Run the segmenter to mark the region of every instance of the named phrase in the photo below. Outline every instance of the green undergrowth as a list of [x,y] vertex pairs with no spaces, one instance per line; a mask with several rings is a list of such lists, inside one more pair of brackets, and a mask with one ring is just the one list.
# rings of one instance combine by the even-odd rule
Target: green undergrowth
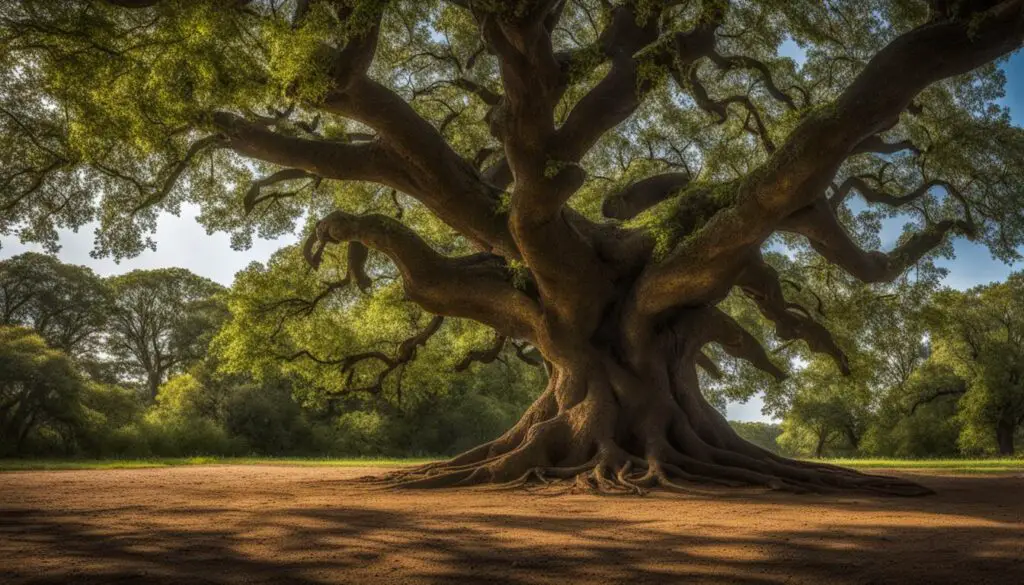
[[947,473],[980,474],[995,474],[1019,472],[1024,472],[1024,458],[972,459],[922,459],[918,460],[904,459],[878,459],[866,458],[864,459],[827,459],[823,461],[831,464],[858,469],[887,469],[917,471],[939,471]]

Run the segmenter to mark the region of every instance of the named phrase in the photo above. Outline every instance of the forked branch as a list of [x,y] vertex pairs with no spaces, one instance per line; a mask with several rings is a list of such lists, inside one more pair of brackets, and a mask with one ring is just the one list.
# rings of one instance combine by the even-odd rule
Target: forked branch
[[812,318],[809,312],[797,303],[789,302],[785,298],[777,271],[767,263],[758,255],[744,269],[737,280],[737,284],[746,295],[753,300],[765,317],[775,323],[777,335],[784,340],[800,339],[806,342],[812,351],[828,354],[833,358],[843,374],[850,374],[850,367],[847,357],[826,328]]
[[460,372],[464,371],[469,368],[472,363],[476,362],[484,364],[488,364],[496,360],[504,348],[507,338],[498,334],[491,346],[483,349],[470,351],[454,368],[455,371]]
[[969,220],[949,219],[933,223],[907,238],[889,253],[863,250],[850,236],[841,224],[830,206],[822,200],[817,203],[793,214],[781,225],[781,229],[804,235],[812,248],[832,263],[837,265],[859,280],[867,283],[890,282],[900,275],[943,242],[950,233],[973,236],[976,227]]

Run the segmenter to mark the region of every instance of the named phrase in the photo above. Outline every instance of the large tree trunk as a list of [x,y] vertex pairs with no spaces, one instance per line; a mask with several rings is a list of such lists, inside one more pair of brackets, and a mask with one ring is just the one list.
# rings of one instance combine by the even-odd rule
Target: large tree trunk
[[814,457],[817,459],[822,459],[824,452],[824,448],[828,439],[829,435],[829,431],[819,431],[817,440],[815,448]]
[[438,487],[456,485],[550,483],[566,481],[579,488],[601,492],[643,493],[652,487],[691,493],[693,484],[750,485],[797,492],[850,488],[904,495],[931,494],[929,489],[903,480],[862,474],[834,466],[786,459],[743,440],[701,395],[696,368],[697,349],[684,343],[657,343],[662,349],[644,357],[642,363],[624,364],[612,353],[593,346],[573,353],[574,359],[553,364],[547,388],[513,428],[497,439],[448,460],[390,474],[385,481],[401,487]]
[[1013,456],[1015,452],[1014,438],[1015,426],[1011,421],[1000,421],[997,426],[996,430],[998,451],[1001,456]]
[[146,387],[147,399],[151,402],[155,402],[157,398],[161,384],[162,375],[157,372],[147,372]]
[[37,411],[34,411],[29,414],[28,420],[27,420],[19,433],[15,449],[15,453],[20,454],[24,452],[24,444],[34,426],[35,426]]

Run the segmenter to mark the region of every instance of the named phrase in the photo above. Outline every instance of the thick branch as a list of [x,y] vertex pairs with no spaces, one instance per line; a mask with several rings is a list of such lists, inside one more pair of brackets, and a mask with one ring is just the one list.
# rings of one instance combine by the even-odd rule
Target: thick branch
[[848,196],[851,191],[856,191],[869,203],[888,205],[894,207],[900,207],[911,203],[927,194],[935,187],[943,187],[952,192],[956,190],[947,182],[942,180],[928,180],[913,190],[903,195],[892,195],[875,188],[868,183],[865,176],[850,176],[836,190],[834,194],[828,201],[833,209],[838,209]]
[[[324,50],[332,57],[331,75],[334,83],[322,102],[312,105],[365,124],[376,131],[379,140],[371,143],[376,150],[401,163],[401,179],[383,183],[406,193],[422,202],[440,219],[487,250],[493,250],[514,260],[519,256],[502,215],[496,212],[498,191],[486,184],[471,163],[463,159],[446,141],[438,130],[395,92],[368,77],[367,72],[374,57],[386,2],[373,3],[364,10],[348,2],[341,2],[338,11],[339,16],[351,30],[345,46],[340,50],[325,46]],[[303,165],[282,164],[286,166],[309,169]]]
[[[735,104],[742,106],[748,114],[748,118],[744,124],[745,129],[752,135],[761,142],[768,154],[775,152],[776,147],[763,121],[761,114],[750,98],[745,95],[730,96],[720,100],[712,99],[698,76],[698,68],[695,64],[687,68],[685,77],[677,73],[677,79],[679,84],[688,90],[698,107],[716,117],[716,122],[723,125],[728,119],[729,106]],[[752,119],[754,126],[749,124]]]
[[[717,308],[709,308],[705,312],[706,341],[718,343],[728,354],[738,359],[745,360],[757,368],[771,375],[778,381],[786,380],[787,374],[772,361],[759,341],[743,327],[730,316]],[[698,353],[698,364],[706,369],[715,364],[701,363],[711,361],[702,353]],[[703,355],[705,360],[700,359]]]
[[474,165],[457,154],[435,128],[415,111],[410,104],[386,87],[364,76],[351,82],[345,92],[330,94],[324,105],[329,111],[363,122],[376,130],[385,149],[394,151],[403,162],[407,185],[398,188],[421,201],[444,222],[489,250],[493,249],[510,258],[519,257],[502,214],[496,213],[499,192],[482,180]]
[[279,183],[289,181],[306,178],[313,179],[316,184],[320,181],[319,177],[302,169],[283,169],[261,179],[253,181],[249,189],[243,198],[243,203],[246,214],[250,213],[261,202],[295,195],[298,192],[274,193],[261,196],[261,192],[263,188]]
[[804,235],[814,249],[826,259],[842,268],[863,282],[872,283],[892,281],[936,247],[941,244],[949,233],[974,234],[974,228],[969,222],[962,220],[943,220],[930,225],[908,238],[888,254],[876,251],[864,251],[854,242],[829,206],[823,200],[794,214],[781,225],[781,229]]
[[[657,315],[674,306],[691,306],[711,302],[722,295],[748,258],[788,215],[814,202],[826,189],[842,163],[860,142],[892,126],[918,93],[933,82],[972,70],[1020,47],[1024,34],[1024,0],[1007,0],[965,20],[928,23],[898,37],[873,57],[854,81],[832,105],[818,109],[806,116],[772,158],[747,178],[730,208],[718,213],[696,233],[682,241],[662,262],[649,266],[639,280],[630,314],[636,314],[638,326],[649,327]],[[945,230],[954,227],[944,222]]]
[[505,345],[507,338],[498,334],[490,347],[484,349],[471,351],[454,367],[454,371],[461,372],[469,368],[472,363],[477,362],[484,364],[492,363],[500,354]]
[[702,352],[697,352],[696,357],[696,364],[710,376],[714,379],[718,380],[722,378],[723,374],[721,370],[713,360],[706,354]]
[[411,189],[408,177],[394,159],[375,142],[353,144],[295,137],[275,133],[264,126],[227,112],[216,112],[211,117],[211,122],[225,137],[227,146],[242,155],[282,166],[301,170],[326,178],[346,180],[363,180],[386,184],[402,190]]
[[916,411],[920,407],[930,403],[944,396],[958,396],[966,393],[966,386],[962,384],[956,388],[949,388],[936,391],[931,394],[917,398],[910,408],[908,413],[912,416]]
[[611,67],[607,75],[577,103],[559,130],[555,151],[560,160],[579,161],[605,133],[627,119],[639,106],[657,82],[655,78],[641,77],[641,64],[645,62],[657,68],[686,68],[699,59],[714,53],[714,32],[724,23],[725,11],[721,2],[703,1],[698,27],[686,32],[672,32],[659,39],[660,30],[657,25],[661,12],[672,5],[671,1],[642,3],[645,17],[641,17],[640,3],[630,2],[612,7],[612,18],[607,28],[603,31],[598,43],[602,55],[611,60]]
[[647,3],[654,13],[641,22],[634,3],[613,6],[609,23],[599,37],[597,49],[603,58],[612,60],[609,72],[576,104],[558,131],[557,157],[561,160],[579,161],[603,134],[629,117],[636,109],[653,86],[654,80],[639,80],[640,61],[635,57],[637,52],[658,39],[659,31],[657,24],[662,5]]
[[717,67],[724,71],[728,71],[737,68],[754,70],[758,72],[767,91],[773,98],[783,103],[790,109],[795,109],[796,105],[790,96],[777,87],[773,79],[770,71],[766,64],[756,59],[741,55],[725,56],[713,51],[710,57]]
[[851,155],[866,153],[893,154],[908,150],[916,154],[920,154],[921,150],[910,140],[902,140],[890,143],[884,141],[880,135],[873,135],[865,139],[861,142],[851,151]]
[[451,258],[440,255],[410,229],[394,219],[381,215],[358,216],[336,211],[319,222],[305,244],[306,257],[312,265],[318,266],[323,247],[327,244],[356,241],[385,254],[395,263],[403,278],[404,287],[409,299],[433,313],[468,318],[490,325],[504,334],[533,341],[540,316],[539,308],[532,298],[512,285],[507,268],[498,257],[488,254]]
[[501,102],[502,96],[486,87],[467,78],[459,78],[450,83],[475,95],[486,104],[490,106],[496,106]]
[[641,180],[630,185],[621,191],[610,194],[605,199],[602,206],[602,213],[606,217],[624,220],[631,219],[647,209],[668,198],[689,184],[691,178],[689,173],[666,173]]
[[848,359],[836,343],[829,331],[811,317],[807,310],[795,303],[789,302],[785,299],[778,274],[775,269],[758,256],[740,273],[737,283],[746,295],[756,303],[762,313],[776,325],[776,334],[783,340],[801,339],[806,341],[811,350],[832,356],[843,373],[850,374]]

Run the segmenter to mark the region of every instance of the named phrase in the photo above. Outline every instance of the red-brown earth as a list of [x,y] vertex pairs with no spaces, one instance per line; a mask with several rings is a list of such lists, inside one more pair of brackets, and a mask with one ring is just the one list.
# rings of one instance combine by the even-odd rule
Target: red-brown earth
[[418,584],[423,583],[817,583],[963,583],[1024,583],[1024,479],[1023,475],[947,476],[915,472],[914,479],[936,490],[939,495],[921,498],[878,497],[858,494],[797,495],[751,490],[726,490],[704,495],[652,494],[645,497],[616,497],[482,489],[426,491],[381,491],[349,481],[381,469],[258,466],[203,466],[124,470],[13,472],[0,474],[0,583],[306,583]]

